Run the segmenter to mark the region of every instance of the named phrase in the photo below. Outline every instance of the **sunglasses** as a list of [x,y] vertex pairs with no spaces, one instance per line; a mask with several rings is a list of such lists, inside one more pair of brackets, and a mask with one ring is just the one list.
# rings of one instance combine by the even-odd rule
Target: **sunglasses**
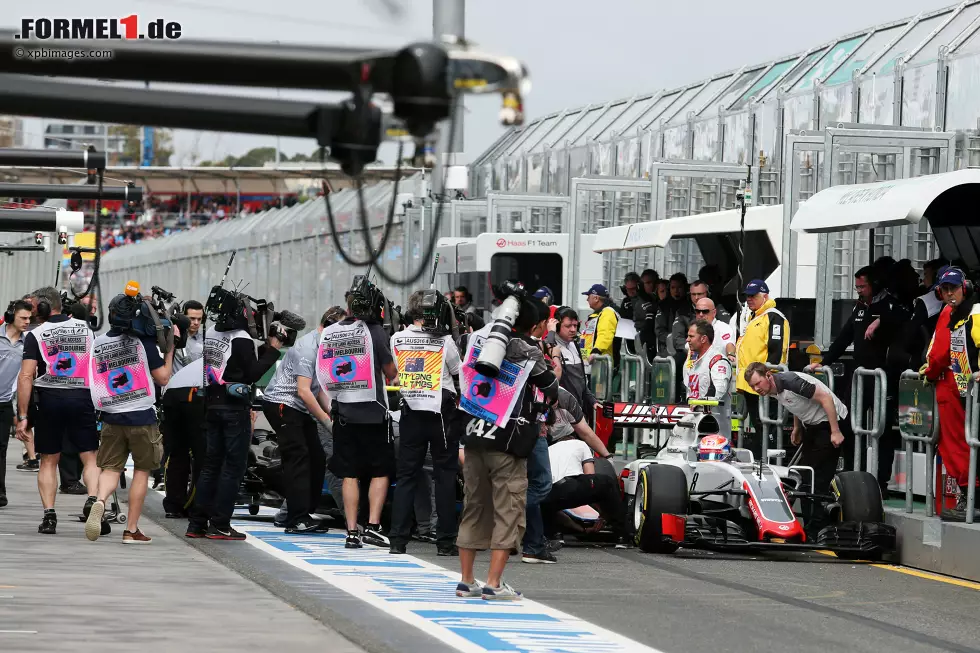
[[705,315],[710,314],[711,310],[712,309],[696,309],[694,312],[699,315]]

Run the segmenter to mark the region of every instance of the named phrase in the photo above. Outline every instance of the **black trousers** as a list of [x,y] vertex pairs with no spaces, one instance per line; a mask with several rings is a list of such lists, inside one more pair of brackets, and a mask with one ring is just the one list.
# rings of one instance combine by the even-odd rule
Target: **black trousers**
[[[853,450],[853,434],[849,421],[845,419],[838,422],[844,441],[839,447],[833,447],[830,436],[831,432],[829,422],[821,422],[815,425],[805,425],[802,437],[800,465],[813,467],[814,472],[814,493],[826,495],[830,493],[830,485],[837,471],[838,461],[842,456],[846,456],[848,449]],[[815,533],[827,523],[827,518],[822,509],[823,503],[819,500],[806,500],[805,524],[809,532]]]
[[287,510],[286,525],[291,526],[315,512],[321,496],[326,469],[326,457],[319,438],[316,421],[312,416],[283,404],[263,401],[263,412],[278,437],[278,448],[282,461]]
[[[761,447],[763,427],[760,415],[760,399],[759,395],[744,391],[740,391],[743,397],[746,410],[747,420],[743,420],[741,426],[743,437],[743,446],[752,451],[754,457],[757,459],[761,456]],[[751,424],[752,432],[749,432],[746,427],[747,421]]]
[[584,474],[575,476],[566,477],[555,483],[541,507],[546,533],[549,537],[556,532],[556,519],[558,511],[585,505],[597,504],[599,512],[617,535],[625,536],[625,515],[618,480],[612,477],[598,474]]
[[59,482],[62,489],[66,488],[82,480],[82,465],[80,457],[76,448],[66,434],[63,443],[58,465],[59,471]]
[[456,499],[456,480],[458,472],[458,436],[453,429],[448,428],[448,421],[439,413],[413,410],[403,403],[399,423],[399,446],[396,471],[396,482],[392,511],[392,521],[389,537],[392,542],[405,543],[409,540],[413,517],[418,481],[430,446],[433,469],[432,476],[435,489],[437,522],[436,538],[439,545],[453,545],[457,534]]
[[222,530],[228,530],[246,470],[251,434],[251,421],[249,408],[211,407],[206,412],[207,435],[205,460],[198,483],[190,516],[190,525],[203,529],[207,527],[209,521],[215,527]]
[[197,396],[191,401],[168,400],[169,393],[164,398],[163,412],[164,410],[163,428],[164,446],[167,458],[165,480],[166,495],[163,501],[165,511],[169,513],[183,513],[190,509],[206,455],[207,444],[205,420],[205,407],[203,398]]
[[6,459],[11,428],[14,416],[14,408],[11,400],[0,404],[0,495],[6,495],[5,477],[6,475]]

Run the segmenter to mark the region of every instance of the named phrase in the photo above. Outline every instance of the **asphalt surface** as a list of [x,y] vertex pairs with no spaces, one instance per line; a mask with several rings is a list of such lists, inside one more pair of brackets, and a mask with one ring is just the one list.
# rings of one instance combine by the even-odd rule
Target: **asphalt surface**
[[[0,597],[0,629],[38,630],[39,635],[0,635],[0,651],[55,650],[49,637],[71,637],[74,650],[107,650],[106,641],[123,645],[128,632],[150,644],[141,650],[176,650],[179,645],[192,644],[196,650],[276,651],[453,651],[452,647],[308,573],[245,543],[189,541],[182,538],[185,521],[163,519],[158,495],[150,493],[143,530],[155,538],[152,547],[121,547],[114,540],[90,545],[66,518],[54,539],[36,535],[37,496],[18,492],[16,500],[32,502],[30,508],[0,509],[0,533],[17,533],[0,537],[0,585],[14,585],[18,589],[0,589],[0,596],[16,594],[14,602]],[[980,604],[980,585],[963,586],[901,573],[888,566],[843,561],[819,553],[746,555],[683,551],[671,556],[647,555],[638,551],[568,546],[557,553],[558,565],[525,565],[513,558],[504,578],[531,599],[667,653],[771,650],[786,646],[796,653],[980,651],[975,625]],[[459,560],[435,556],[435,546],[412,542],[409,555],[452,570]],[[486,557],[478,559],[477,576],[486,573]],[[82,498],[59,496],[59,502],[82,504]],[[18,484],[34,475],[11,472]],[[230,635],[227,640],[216,638],[217,624]],[[175,647],[163,646],[164,637],[174,637]],[[198,632],[210,633],[210,639],[198,641]]]

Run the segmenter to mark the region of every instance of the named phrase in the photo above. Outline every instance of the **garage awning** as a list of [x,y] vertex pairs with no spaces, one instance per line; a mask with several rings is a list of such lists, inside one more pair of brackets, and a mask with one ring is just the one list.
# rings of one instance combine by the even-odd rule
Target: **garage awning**
[[[593,248],[597,252],[631,250],[652,247],[665,248],[672,239],[735,233],[740,232],[741,212],[733,209],[724,211],[600,229]],[[745,231],[767,231],[775,250],[781,246],[783,213],[782,205],[749,207],[746,212]]]
[[931,204],[944,193],[960,186],[980,185],[980,170],[966,169],[951,172],[906,179],[865,184],[836,186],[820,191],[801,204],[792,220],[791,228],[796,231],[810,233],[825,233],[916,224],[926,215]]

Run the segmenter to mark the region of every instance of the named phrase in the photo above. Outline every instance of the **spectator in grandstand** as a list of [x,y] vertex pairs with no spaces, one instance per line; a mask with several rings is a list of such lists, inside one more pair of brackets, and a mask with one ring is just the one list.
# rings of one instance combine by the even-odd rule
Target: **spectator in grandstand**
[[743,438],[756,456],[761,454],[761,435],[762,431],[759,409],[759,395],[745,378],[745,371],[752,362],[775,365],[787,363],[790,334],[789,320],[777,309],[775,301],[769,297],[769,289],[764,280],[754,278],[745,288],[746,303],[751,313],[750,320],[736,346],[738,369],[736,380],[736,388],[743,397],[754,431],[754,437],[748,437],[748,433]]

